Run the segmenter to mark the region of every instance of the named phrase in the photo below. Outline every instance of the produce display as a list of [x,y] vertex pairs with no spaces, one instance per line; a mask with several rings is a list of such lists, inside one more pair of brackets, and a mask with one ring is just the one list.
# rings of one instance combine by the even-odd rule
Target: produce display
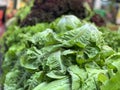
[[0,39],[1,45],[1,50],[3,55],[2,64],[2,75],[0,78],[0,82],[3,90],[119,90],[120,88],[120,51],[120,30],[115,31],[111,31],[109,28],[104,26],[106,24],[104,20],[100,15],[96,14],[91,10],[87,4],[83,4],[85,0],[42,0],[34,0],[34,4],[31,3],[28,7],[25,7],[17,12],[16,18],[13,24],[8,27],[6,32],[1,40]]
[[103,28],[98,29],[95,25],[81,20],[77,17],[73,15],[64,15],[49,23],[39,23],[33,26],[21,27],[17,26],[13,26],[9,27],[3,38],[5,48],[3,48],[4,54],[3,62],[2,67],[3,72],[1,80],[4,90],[119,90],[120,80],[119,75],[120,77],[120,53],[115,49],[108,46],[113,43],[107,43],[107,36],[104,35]]

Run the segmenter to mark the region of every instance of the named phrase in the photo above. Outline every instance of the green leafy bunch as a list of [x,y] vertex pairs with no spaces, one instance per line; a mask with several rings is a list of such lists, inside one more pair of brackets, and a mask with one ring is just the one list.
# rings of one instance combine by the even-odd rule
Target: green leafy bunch
[[[117,52],[107,45],[104,39],[102,32],[101,32],[92,24],[88,23],[84,23],[77,18],[76,16],[70,15],[65,15],[60,17],[54,21],[50,23],[40,23],[34,26],[30,26],[22,28],[18,27],[13,27],[14,31],[10,29],[5,34],[3,38],[5,40],[4,43],[6,47],[4,51],[3,63],[2,67],[3,69],[2,80],[3,88],[6,90],[114,90],[119,90],[119,86],[120,62],[120,53],[118,52]],[[115,84],[113,83],[118,82]]]

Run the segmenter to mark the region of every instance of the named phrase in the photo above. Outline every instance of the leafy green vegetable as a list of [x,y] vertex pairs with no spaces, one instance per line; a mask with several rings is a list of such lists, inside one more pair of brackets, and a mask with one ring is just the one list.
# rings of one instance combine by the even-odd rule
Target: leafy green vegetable
[[96,27],[90,24],[86,24],[82,26],[73,30],[65,32],[64,34],[59,37],[61,38],[63,43],[65,43],[65,44],[70,46],[76,44],[77,46],[82,48],[83,46],[83,48],[92,43],[92,44],[95,43],[93,44],[100,46],[98,45],[102,44],[103,40],[101,35],[103,34],[99,31],[98,31]]
[[115,76],[114,76],[106,83],[105,84],[105,85],[101,87],[101,90],[114,90],[112,89],[116,90],[119,90],[120,88],[119,84],[120,86],[120,80],[119,75],[120,77],[120,72],[117,72]]
[[21,71],[16,70],[15,71],[7,73],[4,87],[5,90],[16,90],[17,88],[17,84],[16,86],[17,82],[17,78],[20,72]]
[[45,83],[47,82],[42,83],[32,90],[70,90],[69,83],[69,79],[68,78],[64,78],[59,80],[58,80],[50,82],[51,83]]
[[[119,78],[120,64],[119,58],[120,60],[120,54],[110,47],[107,44],[104,39],[102,32],[101,32],[93,25],[89,23],[81,23],[81,22],[77,17],[72,15],[67,15],[69,16],[63,16],[61,17],[49,24],[47,23],[40,23],[34,26],[30,26],[22,28],[18,27],[19,26],[10,27],[8,31],[5,34],[3,38],[5,40],[3,44],[7,47],[3,49],[4,51],[3,65],[2,66],[3,72],[2,81],[5,90],[101,90],[101,89],[105,90],[109,89],[109,84],[110,86],[115,85],[111,82],[118,82]],[[115,89],[119,89],[118,84],[116,84]],[[13,29],[15,30],[13,33]]]
[[120,30],[119,29],[117,30],[110,30],[109,28],[105,27],[101,27],[100,30],[101,31],[103,32],[104,39],[106,43],[116,51],[120,51],[120,41],[119,43],[120,39]]
[[39,84],[43,81],[44,74],[41,70],[41,72],[35,72],[27,81],[25,87],[29,88],[26,90],[30,90],[33,89]]
[[[71,85],[72,83],[71,88],[73,90],[79,90],[82,84],[82,80],[86,78],[87,74],[88,73],[83,72],[78,66],[70,66],[68,69],[69,74],[70,72],[71,78]],[[80,75],[82,74],[81,71],[84,73],[84,76]],[[86,75],[85,76],[85,74],[86,74]],[[81,78],[81,76],[82,76],[82,77]]]
[[72,15],[64,16],[66,15],[62,16],[62,17],[57,19],[53,22],[52,22],[50,26],[51,26],[52,30],[53,28],[55,32],[60,33],[65,32],[70,30],[75,29],[80,26],[81,26],[81,22],[76,16]]

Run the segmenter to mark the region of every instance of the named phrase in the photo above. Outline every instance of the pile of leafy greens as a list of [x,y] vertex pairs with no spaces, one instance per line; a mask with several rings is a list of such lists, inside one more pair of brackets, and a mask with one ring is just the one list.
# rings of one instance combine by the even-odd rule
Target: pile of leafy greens
[[105,27],[100,27],[100,31],[102,31],[105,42],[116,51],[118,51],[116,52],[120,51],[120,41],[119,43],[120,39],[120,28],[117,29],[119,30],[110,30],[109,28]]
[[3,72],[1,80],[4,90],[114,90],[119,90],[120,80],[119,81],[120,69],[120,53],[114,50],[105,43],[104,39],[103,34],[93,25],[89,23],[84,23],[75,16],[71,15],[66,15],[57,19],[49,24],[47,23],[39,23],[34,26],[30,26],[22,28],[15,26],[11,27],[5,34],[3,38],[4,42],[5,49],[3,49],[4,53],[3,63],[2,66]]

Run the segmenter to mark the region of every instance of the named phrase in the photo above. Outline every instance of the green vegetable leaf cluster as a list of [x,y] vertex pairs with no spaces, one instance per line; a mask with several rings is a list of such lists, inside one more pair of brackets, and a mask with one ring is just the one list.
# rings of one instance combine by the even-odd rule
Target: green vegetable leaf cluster
[[118,51],[116,52],[120,51],[120,41],[119,43],[120,39],[120,29],[116,30],[110,30],[109,28],[105,27],[101,27],[100,30],[101,31],[103,32],[103,36],[106,43],[116,51]]
[[2,69],[3,67],[2,83],[5,90],[110,90],[108,89],[113,90],[111,87],[114,85],[114,81],[119,83],[115,85],[114,90],[120,90],[119,89],[119,85],[120,63],[120,54],[107,45],[104,39],[102,32],[101,32],[93,25],[89,23],[82,23],[76,16],[70,15],[66,15],[68,16],[63,16],[61,17],[49,24],[47,23],[41,23],[34,26],[30,26],[22,28],[18,27],[13,27],[14,31],[10,29],[6,33],[3,38],[5,40],[4,43],[6,45],[6,49],[4,51],[4,55]]

